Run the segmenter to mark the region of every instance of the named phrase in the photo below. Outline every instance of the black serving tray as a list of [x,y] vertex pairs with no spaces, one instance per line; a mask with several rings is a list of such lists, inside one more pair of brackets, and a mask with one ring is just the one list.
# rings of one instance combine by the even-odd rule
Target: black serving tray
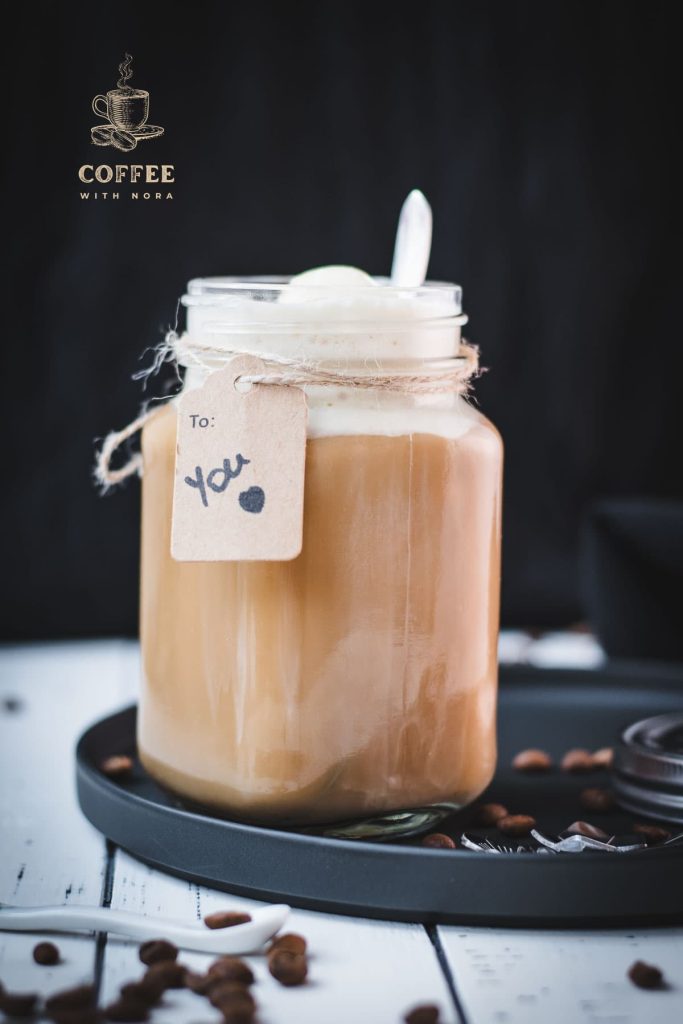
[[[151,865],[199,883],[245,896],[330,912],[429,923],[565,926],[605,926],[683,922],[683,845],[632,853],[498,854],[425,848],[416,840],[377,842],[338,839],[258,827],[222,819],[189,808],[157,785],[135,759],[134,776],[125,782],[112,781],[97,769],[102,758],[115,753],[135,754],[136,709],[132,707],[92,725],[80,739],[77,750],[78,797],[85,816],[111,840]],[[609,784],[605,772],[572,777],[558,771],[531,777],[510,769],[513,753],[527,747],[543,747],[558,760],[568,748],[611,746],[623,728],[638,718],[683,709],[683,666],[617,663],[597,671],[502,668],[499,707],[499,770],[484,798],[505,804],[512,813],[532,813],[543,832],[559,832],[577,819],[587,819],[612,834],[628,833],[635,817],[618,809],[602,815],[581,810],[577,795],[585,786]],[[471,812],[462,811],[437,827],[455,837],[471,828]],[[487,834],[502,840],[493,828]]]

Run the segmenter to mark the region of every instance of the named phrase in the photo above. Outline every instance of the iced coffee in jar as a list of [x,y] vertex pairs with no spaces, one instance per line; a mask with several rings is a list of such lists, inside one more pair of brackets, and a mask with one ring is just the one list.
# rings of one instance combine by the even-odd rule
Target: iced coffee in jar
[[170,554],[178,403],[159,408],[143,427],[143,476],[141,622],[143,672],[138,731],[140,757],[148,772],[177,794],[230,817],[273,827],[312,826],[355,835],[409,831],[475,799],[489,783],[495,768],[502,447],[497,430],[465,397],[474,355],[462,340],[461,290],[455,285],[434,283],[406,290],[352,268],[322,268],[288,280],[192,280],[184,298],[186,328],[178,340],[178,359],[184,366],[184,394],[198,388],[235,353],[252,353],[304,391],[308,408],[301,551],[286,560],[178,561]]

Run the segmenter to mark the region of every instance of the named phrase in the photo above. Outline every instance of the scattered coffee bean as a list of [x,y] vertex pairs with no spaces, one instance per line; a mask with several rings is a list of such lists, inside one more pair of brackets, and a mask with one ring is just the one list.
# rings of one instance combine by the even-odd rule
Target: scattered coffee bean
[[17,713],[23,709],[23,702],[19,697],[9,696],[2,699],[2,710],[9,714]]
[[415,1007],[404,1015],[404,1021],[408,1024],[438,1024],[440,1013],[439,1007],[433,1004],[424,1004]]
[[208,915],[204,917],[204,922],[207,927],[211,929],[223,929],[250,922],[252,919],[250,914],[230,911],[220,911]]
[[507,835],[520,837],[529,835],[531,829],[536,828],[536,821],[533,817],[526,815],[507,815],[496,822],[497,829]]
[[20,1018],[33,1016],[36,1010],[38,999],[38,995],[34,993],[11,993],[4,990],[0,995],[0,1010],[8,1017],[13,1017]]
[[421,841],[421,845],[432,848],[447,849],[452,849],[456,848],[456,844],[452,838],[442,833],[433,833],[424,837]]
[[144,979],[139,981],[126,983],[120,987],[120,999],[131,1001],[136,1001],[145,1005],[151,1006],[158,1002],[164,990],[153,984],[147,984]]
[[206,996],[210,991],[212,987],[216,985],[220,981],[214,976],[213,978],[206,974],[191,972],[186,973],[186,987],[196,994]]
[[45,1006],[50,1016],[53,1011],[74,1010],[95,1006],[95,990],[93,985],[82,985],[58,992],[53,995],[46,1000]]
[[640,988],[649,989],[655,989],[662,985],[663,977],[663,973],[658,967],[646,963],[642,961],[635,961],[629,968],[627,974],[632,983]]
[[655,845],[671,838],[671,834],[669,830],[659,826],[643,823],[637,823],[633,825],[632,831],[636,834],[642,837],[647,845]]
[[238,982],[244,985],[251,985],[254,981],[254,976],[252,971],[246,962],[236,957],[225,956],[215,961],[208,969],[208,977],[215,980],[220,979],[226,981],[231,981]]
[[484,826],[494,826],[500,818],[507,817],[509,812],[504,805],[496,803],[486,803],[475,808],[475,820],[477,824]]
[[228,1007],[235,1007],[248,1006],[253,1011],[257,1005],[247,986],[238,982],[230,981],[218,981],[211,989],[208,995],[210,1003],[221,1011]]
[[158,974],[150,973],[152,969],[150,966],[141,979],[135,982],[127,983],[137,987],[138,991],[135,997],[151,1006],[158,1002],[162,997],[168,986],[164,977]]
[[104,1013],[105,1018],[109,1021],[116,1022],[122,1022],[122,1024],[136,1024],[136,1022],[143,1022],[147,1020],[149,1015],[149,1007],[146,1005],[135,1000],[121,999],[112,1003],[105,1008]]
[[271,974],[280,984],[288,987],[302,984],[307,978],[307,961],[304,955],[295,954],[283,949],[271,951],[268,957],[268,967]]
[[598,827],[584,821],[575,821],[565,831],[571,834],[576,834],[595,839],[605,842],[609,839],[609,835],[604,831]]
[[101,1016],[100,1012],[95,1006],[67,1010],[55,1011],[50,1011],[48,1015],[49,1019],[54,1024],[101,1024]]
[[544,772],[549,770],[552,766],[552,760],[546,752],[539,749],[531,749],[520,751],[514,758],[512,762],[512,767],[516,770],[524,772]]
[[255,1017],[255,1011],[247,1007],[234,1007],[227,1007],[221,1011],[223,1015],[223,1019],[222,1024],[252,1024]]
[[210,999],[213,1005],[219,1010],[223,1017],[223,1021],[232,1024],[252,1024],[256,1011],[256,1004],[247,989],[234,983],[227,982],[217,986],[216,990],[211,992]]
[[104,759],[100,764],[100,770],[106,775],[111,778],[124,778],[130,775],[133,769],[133,762],[131,758],[125,755],[113,755]]
[[592,759],[594,767],[600,769],[607,769],[611,767],[613,762],[613,748],[609,747],[605,747],[595,751],[592,755]]
[[143,983],[153,986],[158,986],[162,991],[168,989],[177,989],[184,988],[187,971],[185,966],[174,961],[164,960],[153,964],[149,966],[143,978]]
[[269,953],[277,949],[285,949],[294,954],[303,955],[307,949],[307,942],[305,938],[299,934],[295,933],[286,933],[280,936],[276,936],[273,940],[269,948]]
[[582,806],[590,811],[599,812],[604,812],[608,811],[615,805],[615,797],[613,792],[605,788],[593,787],[582,790],[579,797],[579,801]]
[[36,945],[33,950],[33,959],[38,964],[46,966],[51,966],[57,964],[60,959],[60,954],[57,946],[50,942],[41,942]]
[[178,954],[178,948],[167,940],[161,939],[156,940],[150,940],[142,944],[139,948],[139,958],[143,964],[149,966],[155,963],[166,961],[176,961]]
[[586,773],[594,770],[595,766],[593,757],[588,750],[581,748],[576,748],[568,751],[563,757],[561,763],[561,767],[563,771],[571,773]]

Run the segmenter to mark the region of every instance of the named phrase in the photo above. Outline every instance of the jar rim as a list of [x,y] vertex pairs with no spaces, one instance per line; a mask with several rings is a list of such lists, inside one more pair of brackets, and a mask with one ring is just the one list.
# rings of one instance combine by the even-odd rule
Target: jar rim
[[[188,281],[186,294],[180,299],[184,307],[228,304],[230,300],[241,299],[269,302],[273,302],[282,294],[296,290],[312,299],[317,295],[338,297],[341,293],[329,285],[291,284],[292,277],[284,275],[267,275],[247,276],[216,276],[195,278]],[[373,285],[354,286],[351,294],[364,297],[407,299],[441,304],[448,307],[448,316],[459,316],[462,312],[462,287],[454,283],[438,281],[426,281],[418,287],[404,287],[392,285],[390,277],[375,276]]]

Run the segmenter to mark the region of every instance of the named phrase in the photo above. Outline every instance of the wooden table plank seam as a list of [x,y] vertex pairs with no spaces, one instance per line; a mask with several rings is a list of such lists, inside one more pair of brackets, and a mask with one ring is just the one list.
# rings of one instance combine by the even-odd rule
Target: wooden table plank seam
[[[105,908],[111,908],[116,860],[116,846],[110,840],[105,840],[105,859],[100,900],[100,907]],[[93,974],[93,981],[97,1006],[101,1005],[102,980],[104,971],[108,933],[100,931],[95,935],[95,950]]]
[[464,1003],[458,990],[457,983],[445,950],[442,945],[439,930],[435,925],[426,925],[425,929],[434,948],[436,957],[445,979],[457,1018],[459,1024],[470,1024],[464,1007]]

